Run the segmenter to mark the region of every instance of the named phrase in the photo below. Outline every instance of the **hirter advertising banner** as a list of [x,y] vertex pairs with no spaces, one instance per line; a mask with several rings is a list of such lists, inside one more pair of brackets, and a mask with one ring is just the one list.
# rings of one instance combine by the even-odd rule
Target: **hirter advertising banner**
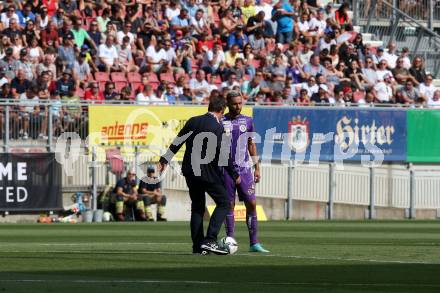
[[258,151],[263,160],[292,160],[309,162],[314,161],[406,161],[407,154],[406,141],[407,133],[406,112],[402,110],[351,108],[343,109],[339,108],[331,109],[325,109],[301,107],[255,107],[253,113],[256,132],[259,136]]

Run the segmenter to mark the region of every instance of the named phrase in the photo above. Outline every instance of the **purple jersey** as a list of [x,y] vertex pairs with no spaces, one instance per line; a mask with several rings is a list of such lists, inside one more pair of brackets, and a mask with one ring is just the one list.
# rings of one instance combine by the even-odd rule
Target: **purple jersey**
[[248,140],[253,138],[254,127],[252,118],[241,114],[233,119],[227,113],[222,120],[226,136],[231,137],[231,147],[229,157],[230,161],[239,173],[247,172],[251,165],[249,161]]
[[222,122],[226,136],[231,137],[231,147],[229,156],[229,160],[236,169],[241,178],[241,182],[239,186],[236,186],[233,180],[226,171],[224,177],[226,187],[230,201],[235,201],[235,196],[238,191],[239,201],[250,201],[255,200],[255,186],[249,152],[248,151],[248,140],[253,138],[252,132],[254,132],[253,121],[251,117],[240,115],[232,119],[227,113],[224,117]]

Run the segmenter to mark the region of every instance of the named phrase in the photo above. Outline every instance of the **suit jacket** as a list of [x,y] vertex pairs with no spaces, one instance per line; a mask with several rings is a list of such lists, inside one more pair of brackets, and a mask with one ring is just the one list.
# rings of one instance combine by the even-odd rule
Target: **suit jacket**
[[[230,149],[227,141],[222,141],[222,137],[224,130],[222,125],[210,112],[203,115],[190,118],[181,130],[165,154],[160,159],[160,163],[168,163],[185,142],[186,148],[182,164],[182,172],[185,177],[195,177],[199,180],[215,183],[223,182],[223,169],[222,164],[231,177],[236,179],[238,174],[234,167],[230,164],[228,158]],[[208,163],[202,161],[208,154]],[[205,133],[205,135],[197,136],[201,133]],[[209,144],[206,136],[209,136]],[[224,152],[219,150],[223,147]],[[215,145],[214,142],[214,137],[216,140]]]

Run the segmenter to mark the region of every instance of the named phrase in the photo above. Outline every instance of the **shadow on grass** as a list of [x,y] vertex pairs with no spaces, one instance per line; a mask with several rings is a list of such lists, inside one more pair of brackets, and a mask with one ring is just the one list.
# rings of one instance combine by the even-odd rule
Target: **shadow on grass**
[[[55,268],[51,270],[42,270],[0,273],[0,290],[4,292],[60,292],[64,293],[73,292],[147,292],[182,292],[223,292],[227,291],[240,292],[378,292],[440,292],[440,265],[405,264],[325,265],[265,265],[259,266],[253,265],[233,266],[229,267],[223,263],[220,267],[179,267],[180,263],[176,262],[176,267],[162,268],[117,269],[107,268],[96,270],[86,269],[74,269],[70,270],[65,267],[60,271]],[[193,258],[198,261],[203,256],[188,256],[187,262]],[[210,262],[215,256],[208,256]]]

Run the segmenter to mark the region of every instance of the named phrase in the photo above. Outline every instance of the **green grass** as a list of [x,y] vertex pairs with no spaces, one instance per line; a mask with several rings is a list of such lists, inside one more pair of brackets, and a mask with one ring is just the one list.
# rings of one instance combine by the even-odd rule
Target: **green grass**
[[440,292],[440,222],[417,221],[375,222],[337,222],[274,222],[260,223],[260,241],[273,252],[268,255],[249,254],[247,231],[244,223],[238,223],[237,239],[240,245],[238,254],[233,256],[194,256],[191,252],[188,223],[144,223],[68,224],[0,225],[0,292],[149,292],[227,292],[311,292]]

